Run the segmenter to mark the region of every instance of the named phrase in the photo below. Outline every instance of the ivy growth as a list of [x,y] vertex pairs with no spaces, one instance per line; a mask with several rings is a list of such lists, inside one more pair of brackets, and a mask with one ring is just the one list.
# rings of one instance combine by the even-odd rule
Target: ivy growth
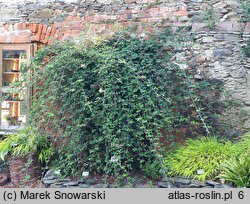
[[213,30],[215,28],[216,24],[218,21],[217,17],[216,16],[215,12],[213,8],[209,8],[209,9],[205,11],[205,15],[204,20],[210,30]]
[[[211,86],[207,81],[204,87],[194,83],[188,84],[186,78],[190,76],[185,73],[175,64],[170,61],[174,53],[175,48],[171,47],[173,36],[167,31],[159,35],[147,35],[147,40],[142,37],[135,37],[128,32],[123,31],[106,40],[93,42],[85,41],[81,44],[67,43],[60,43],[40,49],[32,60],[31,66],[27,67],[25,79],[29,78],[32,72],[32,78],[27,85],[31,88],[35,88],[30,113],[29,123],[38,125],[44,132],[52,135],[57,155],[54,165],[60,168],[62,173],[66,175],[75,175],[83,171],[87,171],[109,175],[121,175],[125,178],[131,171],[143,171],[150,161],[155,161],[161,164],[161,146],[158,139],[162,136],[160,130],[165,129],[169,134],[180,127],[196,124],[202,129],[203,125],[200,119],[200,113],[207,123],[206,108],[201,102],[208,104],[201,94],[205,89],[208,96],[211,91]],[[195,100],[196,106],[192,105]],[[199,114],[196,112],[199,107]]]
[[247,23],[245,22],[250,22],[250,3],[246,1],[247,2],[243,2],[242,4],[243,14],[241,17],[241,21]]

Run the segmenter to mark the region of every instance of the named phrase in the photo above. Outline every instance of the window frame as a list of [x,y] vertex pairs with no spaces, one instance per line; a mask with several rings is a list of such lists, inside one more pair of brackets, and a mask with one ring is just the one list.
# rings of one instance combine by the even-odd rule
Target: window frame
[[[0,85],[0,91],[2,96],[3,78],[3,50],[25,50],[27,55],[27,60],[28,60],[34,55],[34,51],[37,50],[37,45],[33,43],[26,43],[22,44],[0,44]],[[0,135],[13,133],[14,132],[20,130],[23,126],[20,126],[20,128],[11,129],[10,126],[6,126],[6,128],[3,128],[2,124],[1,126],[1,122],[2,116],[1,118],[2,110],[2,103],[1,101],[0,110]],[[30,100],[31,91],[33,90],[27,90],[25,100],[27,108],[26,115],[26,117],[27,119],[28,118],[28,114],[31,101]],[[27,124],[28,120],[26,119],[26,122],[24,125],[25,126]]]

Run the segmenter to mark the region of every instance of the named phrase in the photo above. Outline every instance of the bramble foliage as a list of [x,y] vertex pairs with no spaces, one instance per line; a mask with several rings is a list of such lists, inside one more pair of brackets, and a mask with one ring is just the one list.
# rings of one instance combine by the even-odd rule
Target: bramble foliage
[[[26,80],[32,72],[32,78],[28,86],[36,88],[33,95],[29,121],[39,126],[41,130],[52,135],[55,139],[57,155],[55,165],[61,168],[62,173],[68,175],[75,175],[84,170],[103,173],[107,175],[113,174],[126,176],[132,170],[143,170],[148,161],[154,161],[161,163],[161,158],[158,153],[162,150],[159,145],[160,129],[163,128],[170,132],[181,126],[197,125],[202,128],[201,116],[207,122],[207,109],[211,105],[206,98],[213,89],[207,81],[199,84],[189,83],[189,76],[170,60],[174,53],[172,47],[169,46],[173,37],[167,32],[160,35],[150,35],[148,40],[138,37],[134,37],[126,32],[121,32],[106,40],[93,42],[85,41],[81,44],[65,43],[56,44],[52,47],[45,47],[39,51],[33,59],[30,67],[26,69]],[[206,93],[206,97],[201,95],[201,91]]]
[[150,161],[146,163],[143,170],[145,172],[146,176],[152,179],[160,179],[162,175],[162,168],[159,164],[159,162],[155,161],[157,162],[153,161]]

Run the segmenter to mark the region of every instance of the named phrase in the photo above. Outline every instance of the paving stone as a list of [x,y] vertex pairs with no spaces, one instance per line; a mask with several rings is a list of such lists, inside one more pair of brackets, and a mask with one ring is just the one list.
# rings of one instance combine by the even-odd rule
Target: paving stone
[[41,181],[45,184],[53,184],[57,182],[57,180],[56,179],[50,180],[44,179]]
[[221,184],[221,188],[233,188],[233,187],[225,184]]
[[77,181],[72,181],[70,182],[64,183],[63,186],[68,186],[66,187],[71,186],[78,186],[79,182]]
[[174,183],[175,184],[188,185],[192,182],[188,179],[176,178],[175,177],[173,181]]
[[157,186],[145,184],[139,184],[134,187],[136,188],[157,188]]
[[82,188],[90,188],[91,186],[87,184],[79,184],[79,187]]
[[201,188],[202,186],[195,184],[192,184],[188,185],[188,188]]
[[64,188],[66,187],[62,185],[52,184],[51,183],[50,188]]
[[211,186],[220,185],[220,183],[213,181],[207,180],[209,181],[204,182],[207,184]]
[[94,184],[96,185],[91,185],[92,188],[109,188],[109,184]]
[[43,178],[45,180],[52,180],[59,179],[57,173],[56,175],[56,171],[51,169],[47,171]]
[[158,182],[158,186],[161,188],[170,188],[174,187],[173,184],[172,184],[169,182]]
[[199,187],[204,187],[205,186],[205,182],[200,181],[196,180],[191,180],[191,184],[201,186]]

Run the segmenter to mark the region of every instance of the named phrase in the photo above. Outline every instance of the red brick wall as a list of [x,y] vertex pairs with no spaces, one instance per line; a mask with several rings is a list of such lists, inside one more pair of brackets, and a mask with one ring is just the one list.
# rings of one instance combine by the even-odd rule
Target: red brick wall
[[8,25],[8,24],[4,26],[4,32],[0,34],[0,43],[25,43],[40,42],[44,44],[48,44],[52,43],[56,39],[60,40],[62,37],[62,35],[56,28],[46,25],[31,23],[19,23],[12,25]]
[[[155,3],[155,0],[137,0],[135,6],[118,12],[101,12],[97,11],[81,17],[80,13],[73,12],[69,12],[67,16],[61,21],[55,21],[52,23],[42,24],[44,23],[35,23],[27,21],[20,23],[6,23],[4,26],[0,27],[0,43],[24,43],[39,42],[45,44],[50,44],[56,40],[65,40],[79,36],[81,32],[87,29],[98,34],[106,34],[120,28],[124,28],[133,24],[139,25],[139,30],[145,30],[145,26],[149,25],[165,26],[179,27],[180,26],[187,26],[191,24],[185,20],[188,18],[187,8],[183,3],[182,6],[168,5],[150,5],[150,3]],[[142,5],[147,5],[143,7]]]

